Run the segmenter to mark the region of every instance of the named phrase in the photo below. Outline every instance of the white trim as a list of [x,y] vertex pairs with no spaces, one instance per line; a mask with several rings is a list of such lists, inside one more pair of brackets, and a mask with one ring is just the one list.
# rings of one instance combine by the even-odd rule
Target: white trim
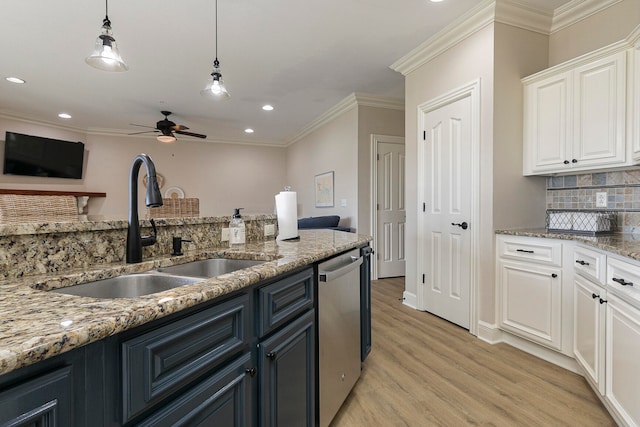
[[287,147],[297,142],[324,125],[350,110],[358,106],[367,106],[371,107],[392,109],[399,110],[404,110],[404,100],[360,93],[352,93],[308,124],[295,136],[285,143]]
[[555,9],[552,24],[550,30],[550,34],[560,31],[605,9],[620,2],[621,0],[573,0]]
[[406,76],[413,71],[437,57],[472,35],[481,29],[492,23],[495,12],[495,0],[485,0],[465,14],[412,50],[394,63],[390,65],[390,68]]
[[[481,106],[480,99],[481,80],[478,79],[417,106],[418,124],[417,141],[421,141],[421,136],[425,128],[424,117],[425,113],[436,110],[466,97],[470,97],[471,105],[471,182],[476,183],[481,183],[480,174],[480,110]],[[479,287],[480,223],[480,185],[472,185],[471,190],[470,237],[471,241],[470,256],[470,282],[469,333],[478,336],[478,291]],[[424,159],[424,144],[418,144],[418,173],[417,198],[419,202],[417,208],[418,212],[417,231],[418,239],[417,256],[417,306],[419,310],[424,310],[425,304],[424,284],[418,280],[422,275],[421,271],[425,271],[424,264],[423,242],[420,236],[424,236],[425,230],[424,215],[421,211],[422,205],[421,201],[425,191],[425,170],[421,167],[419,159]]]
[[574,358],[565,355],[559,352],[540,345],[502,330],[500,330],[501,334],[500,342],[505,343],[520,350],[561,367],[582,376],[583,372]]
[[483,321],[478,321],[478,333],[477,337],[482,340],[490,344],[496,344],[502,342],[502,332],[496,324],[490,324]]
[[553,16],[553,11],[534,7],[514,0],[503,0],[496,1],[495,14],[495,22],[498,22],[531,31],[543,34],[548,35],[552,24]]
[[403,293],[403,305],[405,305],[411,308],[416,309],[417,309],[417,299],[416,295],[417,294],[411,293],[405,290]]
[[380,251],[378,247],[377,228],[377,222],[378,218],[377,211],[377,185],[378,163],[377,159],[378,155],[378,143],[388,143],[405,145],[405,138],[403,137],[385,135],[371,134],[370,151],[370,202],[370,234],[372,237],[372,247],[376,255],[371,258],[372,273],[372,280],[378,280],[377,255]]

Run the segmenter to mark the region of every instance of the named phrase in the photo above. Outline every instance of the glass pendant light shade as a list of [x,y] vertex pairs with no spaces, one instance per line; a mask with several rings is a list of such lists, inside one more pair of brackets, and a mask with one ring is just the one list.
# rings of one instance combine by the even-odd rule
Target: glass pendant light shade
[[216,59],[214,62],[214,68],[211,74],[212,78],[207,84],[204,90],[201,91],[201,95],[217,99],[226,99],[230,98],[230,94],[229,94],[223,81],[222,76],[219,65],[219,61]]
[[104,71],[117,72],[127,71],[128,67],[120,55],[115,39],[112,34],[111,23],[108,17],[108,5],[107,0],[105,0],[106,12],[102,27],[102,32],[96,39],[94,50],[90,56],[85,59],[86,63],[93,67]]

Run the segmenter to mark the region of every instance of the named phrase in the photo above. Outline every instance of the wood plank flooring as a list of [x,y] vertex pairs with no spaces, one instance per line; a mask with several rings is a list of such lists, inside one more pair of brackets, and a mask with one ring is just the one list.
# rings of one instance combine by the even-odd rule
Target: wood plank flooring
[[435,316],[403,306],[401,301],[405,278],[377,280],[372,283],[372,325],[373,349],[365,363],[361,377],[332,423],[331,427],[418,426],[465,426],[469,425],[492,426],[612,426],[616,425],[584,378],[505,344],[492,345],[478,339],[465,330]]

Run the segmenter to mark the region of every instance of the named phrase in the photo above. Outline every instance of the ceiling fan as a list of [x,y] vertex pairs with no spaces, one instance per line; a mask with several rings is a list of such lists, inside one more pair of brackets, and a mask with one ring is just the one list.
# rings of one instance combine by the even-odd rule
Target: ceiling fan
[[173,133],[183,135],[204,139],[207,135],[190,132],[186,132],[189,128],[182,125],[177,125],[172,121],[167,118],[173,113],[169,111],[161,111],[165,118],[157,122],[155,128],[148,126],[136,124],[132,124],[130,125],[150,128],[154,130],[132,133],[128,135],[134,135],[152,132],[161,133],[157,137],[158,141],[168,143],[174,142],[177,139]]

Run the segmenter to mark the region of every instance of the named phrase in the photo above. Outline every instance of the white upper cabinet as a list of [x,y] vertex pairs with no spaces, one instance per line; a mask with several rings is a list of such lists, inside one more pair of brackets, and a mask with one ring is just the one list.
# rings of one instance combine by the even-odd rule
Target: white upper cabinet
[[549,69],[524,79],[524,152],[523,175],[559,173],[570,173],[586,170],[623,166],[631,164],[631,155],[627,156],[626,130],[627,50],[613,52],[601,51]]
[[628,116],[631,124],[630,128],[632,129],[633,149],[633,159],[636,161],[640,160],[640,39],[632,50],[633,56],[632,78],[630,79],[633,83],[634,92],[632,108]]

